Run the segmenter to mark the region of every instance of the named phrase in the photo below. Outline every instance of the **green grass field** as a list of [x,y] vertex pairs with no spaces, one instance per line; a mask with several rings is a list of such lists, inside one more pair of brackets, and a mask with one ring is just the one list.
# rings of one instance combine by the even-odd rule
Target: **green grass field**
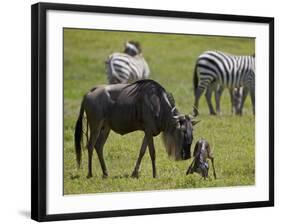
[[[177,107],[182,113],[191,113],[194,99],[192,82],[194,65],[197,57],[205,50],[219,50],[235,54],[251,54],[255,52],[255,39],[247,38],[219,37],[186,35],[156,34],[125,32],[116,32],[70,29],[64,29],[64,194],[82,194],[89,193],[173,189],[251,185],[255,184],[255,120],[251,110],[251,105],[249,97],[247,98],[243,117],[231,115],[230,108],[230,98],[227,90],[223,93],[221,104],[222,116],[210,116],[204,96],[200,100],[200,114],[198,118],[202,121],[194,128],[194,142],[202,136],[210,142],[215,158],[215,163],[218,180],[212,179],[204,180],[197,174],[186,176],[185,173],[192,160],[182,161],[177,162],[169,159],[159,136],[154,139],[156,151],[156,164],[158,175],[156,179],[152,179],[152,168],[148,151],[143,157],[139,180],[130,177],[138,155],[143,136],[143,132],[136,132],[121,136],[111,132],[104,148],[104,154],[109,174],[108,179],[103,179],[98,159],[95,153],[93,160],[93,178],[87,180],[87,151],[83,150],[82,163],[82,168],[77,170],[73,137],[75,123],[78,116],[81,101],[84,94],[93,86],[107,83],[105,72],[104,61],[110,53],[123,51],[123,43],[128,40],[137,40],[143,45],[143,53],[151,69],[151,74],[150,78],[155,80],[165,87],[168,91],[173,93]],[[212,168],[209,173],[212,178]]]

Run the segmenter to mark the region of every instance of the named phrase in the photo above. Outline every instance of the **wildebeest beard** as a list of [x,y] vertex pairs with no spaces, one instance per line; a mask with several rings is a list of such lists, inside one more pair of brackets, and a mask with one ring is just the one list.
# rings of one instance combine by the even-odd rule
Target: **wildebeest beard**
[[[181,126],[180,125],[180,121],[179,124],[173,127],[169,127],[168,130],[167,130],[162,133],[162,137],[168,156],[176,160],[185,160],[191,158],[191,154],[192,134],[192,130],[186,130]],[[189,122],[191,121],[187,121],[185,122]],[[189,134],[186,133],[190,132],[189,133]]]

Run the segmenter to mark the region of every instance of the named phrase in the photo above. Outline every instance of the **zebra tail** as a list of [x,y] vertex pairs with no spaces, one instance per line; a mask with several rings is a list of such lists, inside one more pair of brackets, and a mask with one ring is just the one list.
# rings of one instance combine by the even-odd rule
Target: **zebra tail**
[[196,94],[196,90],[198,86],[198,80],[197,69],[197,65],[196,63],[194,70],[193,77],[193,81],[194,93],[194,97]]

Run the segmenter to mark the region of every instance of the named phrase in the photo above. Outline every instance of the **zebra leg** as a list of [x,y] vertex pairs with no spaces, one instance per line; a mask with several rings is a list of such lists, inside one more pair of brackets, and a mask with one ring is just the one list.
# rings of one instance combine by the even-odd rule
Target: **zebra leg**
[[239,110],[239,109],[241,106],[243,95],[243,87],[238,87],[240,88],[235,88],[233,91],[234,104],[234,108],[235,114],[236,115],[240,113]]
[[217,114],[221,114],[220,103],[221,96],[223,92],[224,88],[224,87],[220,85],[216,90],[215,93],[216,106],[216,110]]
[[201,96],[204,91],[204,89],[198,88],[197,88],[195,92],[195,100],[194,105],[195,107],[193,111],[193,115],[196,116],[199,114],[198,111],[199,100]]
[[132,173],[131,177],[138,178],[139,176],[139,169],[141,161],[145,153],[148,143],[146,136],[145,136],[143,140],[141,148],[139,153],[139,157],[138,158],[133,172]]
[[101,130],[100,134],[95,145],[96,150],[100,164],[102,169],[103,175],[104,178],[108,176],[108,174],[106,166],[103,155],[103,148],[106,141],[110,132],[110,129],[107,127],[103,127]]
[[244,87],[243,90],[242,100],[237,114],[240,115],[242,115],[243,109],[244,104],[249,91],[250,90],[246,87]]
[[153,178],[156,178],[157,174],[156,173],[156,167],[155,162],[156,158],[155,153],[155,149],[153,140],[153,136],[152,136],[150,137],[149,137],[148,141],[149,153],[151,158],[152,164]]
[[253,115],[255,115],[255,88],[251,88],[250,94],[251,98],[252,106]]
[[215,113],[211,100],[212,94],[213,89],[209,86],[209,88],[208,86],[205,94],[206,99],[209,109],[211,115],[216,115],[216,111]]
[[235,95],[234,90],[235,92],[234,88],[229,87],[231,88],[229,88],[229,93],[231,101],[231,113],[233,114],[236,113],[234,114],[238,113],[236,111],[236,105],[235,98],[234,93]]

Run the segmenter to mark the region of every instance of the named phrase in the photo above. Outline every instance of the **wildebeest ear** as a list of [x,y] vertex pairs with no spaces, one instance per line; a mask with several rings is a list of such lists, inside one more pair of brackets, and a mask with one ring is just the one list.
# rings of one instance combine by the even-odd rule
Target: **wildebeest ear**
[[191,122],[193,126],[194,126],[202,120],[192,120]]

